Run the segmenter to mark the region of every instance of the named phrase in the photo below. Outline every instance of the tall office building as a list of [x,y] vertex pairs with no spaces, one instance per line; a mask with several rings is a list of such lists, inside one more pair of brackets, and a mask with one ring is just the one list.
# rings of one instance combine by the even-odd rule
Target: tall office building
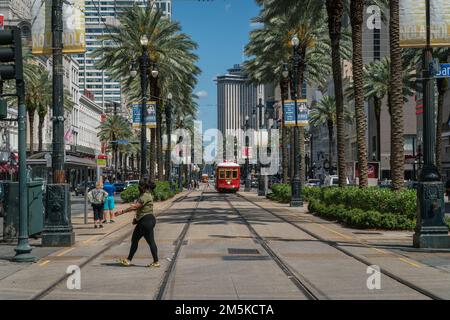
[[[228,130],[236,130],[240,129],[244,126],[246,116],[249,116],[249,123],[251,128],[256,129],[258,117],[253,117],[253,112],[261,97],[263,105],[265,103],[264,98],[264,85],[257,85],[249,84],[240,65],[236,64],[233,68],[229,69],[227,74],[218,76],[216,80],[217,84],[217,107],[218,127],[224,138]],[[236,136],[240,145],[244,142],[242,136]],[[233,159],[225,159],[228,160],[235,160]]]
[[107,72],[96,68],[94,59],[91,55],[93,50],[105,44],[98,38],[110,32],[107,26],[116,24],[118,16],[123,12],[125,8],[132,6],[136,3],[142,6],[148,5],[146,3],[151,3],[164,12],[166,16],[170,18],[172,10],[171,4],[171,0],[156,0],[158,1],[144,0],[86,0],[85,5],[86,33],[86,43],[87,51],[83,54],[75,55],[80,67],[79,86],[81,92],[89,92],[89,94],[93,94],[95,102],[103,107],[110,102],[121,102],[121,90],[120,83],[115,80],[111,79]]

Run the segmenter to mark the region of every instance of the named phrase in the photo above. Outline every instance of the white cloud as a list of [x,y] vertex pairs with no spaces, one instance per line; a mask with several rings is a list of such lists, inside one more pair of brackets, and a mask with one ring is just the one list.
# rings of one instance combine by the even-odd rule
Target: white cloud
[[264,25],[262,23],[256,22],[251,22],[250,25],[251,28],[260,28]]
[[199,91],[195,94],[200,98],[204,98],[208,96],[208,92],[204,90],[200,90],[202,91]]

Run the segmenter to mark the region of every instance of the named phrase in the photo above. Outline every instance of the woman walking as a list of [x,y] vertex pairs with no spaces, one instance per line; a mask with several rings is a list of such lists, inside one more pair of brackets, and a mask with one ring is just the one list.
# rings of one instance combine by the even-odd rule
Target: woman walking
[[157,247],[154,238],[154,228],[156,223],[156,219],[153,213],[153,199],[152,192],[155,188],[155,184],[153,182],[147,183],[142,180],[139,183],[139,187],[140,195],[137,202],[119,213],[120,214],[131,211],[136,211],[136,215],[132,223],[136,225],[132,237],[132,241],[128,257],[127,259],[119,259],[118,262],[125,266],[130,266],[133,258],[138,248],[139,241],[143,236],[150,247],[150,248],[153,259],[153,263],[149,264],[148,267],[160,267],[158,260]]
[[101,222],[103,218],[104,206],[105,201],[108,197],[108,193],[104,190],[103,189],[103,185],[101,181],[97,181],[96,186],[96,188],[92,190],[88,193],[88,199],[92,206],[94,214],[94,228],[103,228],[103,226]]

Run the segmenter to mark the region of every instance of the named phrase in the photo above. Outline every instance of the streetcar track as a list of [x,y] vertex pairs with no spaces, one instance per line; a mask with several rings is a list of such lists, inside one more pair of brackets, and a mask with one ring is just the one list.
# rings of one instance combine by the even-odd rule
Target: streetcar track
[[[91,256],[80,264],[79,267],[81,269],[96,259],[115,246],[119,245],[127,238],[132,234],[133,230],[132,229],[116,240],[106,245],[103,249]],[[39,292],[32,296],[30,300],[39,300],[43,298],[56,289],[56,287],[68,278],[71,274],[64,274],[47,287]],[[168,207],[161,210],[165,213],[156,215],[156,217],[164,216],[168,214],[167,211],[171,209],[173,205],[178,203],[182,200],[187,199],[193,191],[190,191],[185,195],[171,202],[171,203]],[[108,234],[109,235],[113,234],[130,226],[129,224],[125,224],[114,231]]]
[[165,271],[163,278],[157,291],[154,297],[154,300],[162,300],[166,292],[167,287],[171,279],[172,273],[174,269],[180,252],[184,242],[186,236],[190,226],[201,201],[203,201],[203,196],[205,188],[201,192],[200,196],[199,196],[195,206],[192,211],[188,219],[181,232],[175,241],[176,245],[174,252],[168,267]]
[[[294,222],[274,212],[243,196],[237,193],[236,196],[246,201],[268,213],[272,215],[307,234],[317,240],[323,243],[328,245],[363,264],[367,266],[375,265],[368,260],[340,246],[337,242],[328,240],[315,233],[310,231]],[[380,272],[389,278],[423,295],[434,300],[446,300],[446,299],[437,295],[426,289],[422,288],[403,278],[395,274],[384,269],[380,269]],[[359,242],[368,248],[373,248],[369,245],[362,242]]]
[[[233,211],[238,215],[252,234],[257,243],[263,247],[263,248],[272,259],[298,289],[310,300],[319,300],[319,294],[324,296],[324,293],[317,293],[318,289],[311,288],[312,284],[299,275],[294,271],[292,269],[280,256],[276,254],[268,244],[264,237],[263,237],[257,232],[246,218],[242,214],[231,202],[229,198],[226,195],[224,198]],[[304,283],[308,282],[308,286]]]

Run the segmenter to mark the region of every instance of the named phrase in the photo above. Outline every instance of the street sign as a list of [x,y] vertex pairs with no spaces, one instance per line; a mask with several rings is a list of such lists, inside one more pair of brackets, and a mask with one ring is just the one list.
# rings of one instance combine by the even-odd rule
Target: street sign
[[440,64],[439,67],[440,67],[439,70],[434,70],[436,71],[435,76],[435,78],[449,78],[450,76],[450,63],[445,63],[447,64]]
[[[297,118],[297,126],[309,126],[309,111],[307,105],[307,99],[298,99],[297,102],[298,111]],[[291,100],[286,100],[284,106],[284,122],[285,126],[296,126],[295,115],[295,101]]]
[[4,30],[4,15],[2,14],[0,14],[0,30]]
[[107,156],[103,154],[99,154],[96,159],[97,168],[98,167],[106,167],[106,162]]
[[[147,117],[146,122],[147,128],[156,128],[156,103],[155,101],[151,101],[147,103]],[[133,111],[133,128],[140,128],[141,126],[141,104],[139,103],[132,103]]]
[[129,144],[128,140],[117,140],[117,144],[120,145],[125,145]]

